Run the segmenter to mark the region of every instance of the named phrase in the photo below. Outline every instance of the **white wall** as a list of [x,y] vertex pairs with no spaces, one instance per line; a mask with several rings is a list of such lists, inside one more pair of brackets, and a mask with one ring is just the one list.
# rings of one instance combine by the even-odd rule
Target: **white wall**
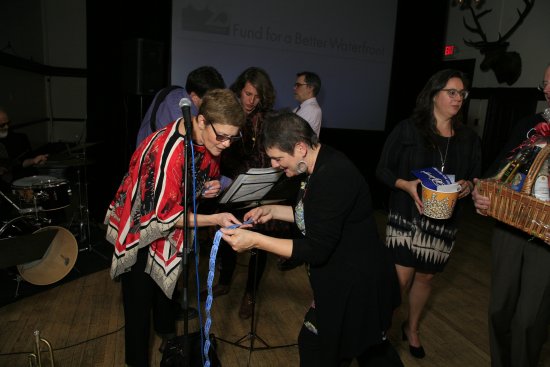
[[[508,39],[509,44],[508,51],[515,51],[520,54],[522,61],[522,73],[519,79],[512,87],[535,87],[542,78],[545,67],[550,61],[550,0],[536,0],[530,12],[514,34]],[[473,25],[473,21],[470,12],[451,6],[449,11],[446,44],[458,46],[458,52],[451,58],[458,59],[476,59],[476,68],[472,87],[509,87],[506,83],[499,85],[492,71],[483,72],[478,68],[483,58],[478,50],[465,45],[463,39],[475,41],[481,40],[480,36],[469,31],[463,26],[463,16],[468,24]],[[524,0],[492,0],[486,1],[480,10],[493,9],[490,13],[479,19],[489,41],[494,41],[498,39],[499,32],[505,34],[514,24],[518,17],[517,10],[524,10]]]
[[[473,19],[469,10],[461,10],[457,7],[451,6],[449,11],[446,44],[457,46],[457,52],[452,56],[445,59],[476,59],[476,63],[472,85],[477,88],[520,87],[528,88],[537,86],[542,79],[544,71],[550,60],[550,21],[548,21],[550,14],[550,0],[535,0],[533,7],[518,29],[510,36],[508,50],[518,52],[522,61],[522,71],[518,80],[511,87],[505,83],[499,84],[492,70],[484,72],[478,67],[484,58],[477,49],[467,46],[463,40],[480,41],[480,36],[467,30],[463,24],[463,17],[468,25],[474,26]],[[482,10],[493,9],[490,13],[484,16],[479,20],[487,37],[488,41],[496,41],[499,36],[499,32],[504,35],[515,23],[518,18],[517,8],[522,12],[524,8],[524,0],[492,0],[486,2],[476,13]],[[468,122],[482,137],[487,106],[487,100],[471,100],[468,113]],[[546,102],[541,102],[537,105],[539,111],[547,107]]]

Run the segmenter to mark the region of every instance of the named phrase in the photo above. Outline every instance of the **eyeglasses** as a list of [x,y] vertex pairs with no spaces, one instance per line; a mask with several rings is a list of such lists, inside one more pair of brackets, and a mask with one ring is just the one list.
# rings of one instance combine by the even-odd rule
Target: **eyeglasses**
[[3,128],[7,126],[10,122],[9,120],[2,123],[0,123],[0,128]]
[[240,140],[242,137],[242,133],[241,135],[240,131],[238,136],[230,136],[222,134],[218,134],[214,127],[214,123],[210,123],[210,125],[212,128],[216,136],[216,140],[219,142],[224,142],[230,140],[231,143]]
[[548,86],[550,82],[545,80],[543,80],[537,87],[540,91],[544,91]]
[[298,82],[294,84],[294,87],[298,88],[299,87],[304,85],[308,85],[308,83],[298,83]]
[[469,95],[469,91],[465,90],[449,89],[441,89],[441,91],[445,91],[448,95],[449,97],[453,99],[458,98],[459,95],[462,99],[467,99],[468,95]]

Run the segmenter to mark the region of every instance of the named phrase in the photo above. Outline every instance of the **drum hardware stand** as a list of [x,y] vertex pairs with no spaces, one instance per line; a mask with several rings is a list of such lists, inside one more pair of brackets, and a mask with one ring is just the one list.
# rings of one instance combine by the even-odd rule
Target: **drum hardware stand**
[[[26,216],[30,217],[30,214],[34,214],[33,216],[35,221],[41,225],[39,226],[50,224],[51,220],[47,218],[40,217],[38,214],[39,211],[36,198],[37,197],[33,196],[34,208],[22,209],[5,194],[0,190],[0,195],[14,207],[21,216]],[[4,232],[5,228],[11,221],[9,221],[6,225],[0,228],[0,236]]]
[[17,283],[15,291],[14,298],[18,298],[19,294],[19,290],[21,282],[23,279],[20,274],[16,274],[14,279],[16,282]]
[[93,252],[105,260],[110,261],[107,257],[94,248],[91,239],[90,221],[89,217],[88,200],[87,174],[86,167],[86,149],[84,149],[82,157],[84,161],[84,169],[83,178],[81,175],[81,169],[77,168],[76,172],[77,174],[78,196],[78,212],[79,220],[77,229],[80,241],[85,241],[86,246],[80,249],[79,252],[88,251]]

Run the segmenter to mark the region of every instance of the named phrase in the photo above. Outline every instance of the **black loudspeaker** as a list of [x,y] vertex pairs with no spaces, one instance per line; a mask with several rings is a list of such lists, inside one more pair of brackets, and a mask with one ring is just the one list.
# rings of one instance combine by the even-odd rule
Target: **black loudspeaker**
[[[172,339],[168,340],[166,345],[160,365],[160,367],[203,367],[201,343],[201,336],[199,332],[193,332],[188,335],[188,339],[190,351],[184,351],[184,336],[178,336]],[[214,335],[210,334],[211,345],[208,353],[211,367],[221,367],[221,364],[216,352],[217,343]],[[189,366],[185,366],[185,354],[189,352]]]
[[125,63],[123,66],[124,72],[124,83],[125,91],[130,94],[141,95],[154,95],[158,90],[163,88],[166,84],[166,71],[167,67],[165,57],[165,47],[163,42],[152,40],[139,38],[126,41],[124,45]]

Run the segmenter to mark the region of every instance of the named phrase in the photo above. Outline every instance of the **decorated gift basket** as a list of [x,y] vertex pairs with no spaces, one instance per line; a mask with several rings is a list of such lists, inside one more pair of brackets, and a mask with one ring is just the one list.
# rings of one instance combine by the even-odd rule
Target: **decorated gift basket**
[[[550,123],[541,121],[530,133],[528,139],[512,151],[510,156],[501,166],[496,176],[478,181],[478,190],[481,195],[489,197],[492,203],[486,213],[496,219],[519,229],[550,244],[550,200],[549,177],[550,145]],[[550,109],[547,109],[543,115],[548,121],[550,118]]]

